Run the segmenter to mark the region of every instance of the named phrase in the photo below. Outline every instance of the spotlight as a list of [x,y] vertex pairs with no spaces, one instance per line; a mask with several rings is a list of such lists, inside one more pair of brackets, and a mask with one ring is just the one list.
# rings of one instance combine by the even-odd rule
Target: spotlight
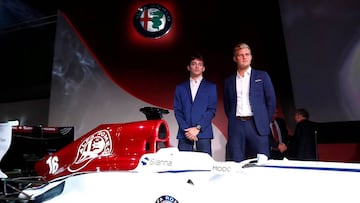
[[8,123],[12,125],[10,126],[19,126],[20,125],[20,121],[17,119],[13,119],[15,120],[9,120]]

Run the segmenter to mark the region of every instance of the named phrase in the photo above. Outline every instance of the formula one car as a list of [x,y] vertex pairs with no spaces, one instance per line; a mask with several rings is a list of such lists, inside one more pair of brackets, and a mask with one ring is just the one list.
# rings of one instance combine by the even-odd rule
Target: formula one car
[[56,178],[41,186],[23,190],[20,197],[24,197],[25,193],[34,202],[58,203],[63,202],[130,202],[179,203],[216,202],[280,202],[284,201],[299,202],[358,202],[357,187],[353,185],[360,180],[360,164],[315,162],[280,160],[268,160],[266,156],[260,155],[255,159],[243,161],[239,163],[231,162],[215,162],[207,153],[193,152],[179,152],[176,147],[161,148],[157,153],[147,153],[141,156],[135,169],[121,170],[89,171]]
[[357,187],[352,184],[360,181],[360,164],[350,163],[311,161],[277,160],[270,160],[265,156],[260,154],[255,158],[238,163],[229,161],[216,161],[206,153],[194,152],[184,152],[172,147],[169,141],[169,132],[167,123],[160,117],[164,110],[150,107],[149,112],[158,112],[159,116],[149,116],[151,120],[119,124],[105,124],[99,126],[62,149],[42,159],[35,164],[35,169],[42,180],[20,191],[17,198],[25,202],[44,202],[48,203],[79,202],[137,202],[174,203],[221,202],[283,202],[287,201],[296,202],[358,202]]

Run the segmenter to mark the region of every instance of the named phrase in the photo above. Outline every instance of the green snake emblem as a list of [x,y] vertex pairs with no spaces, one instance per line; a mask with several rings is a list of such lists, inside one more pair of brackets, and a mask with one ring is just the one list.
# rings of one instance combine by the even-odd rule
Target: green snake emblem
[[159,28],[162,24],[161,18],[164,16],[163,12],[162,12],[158,10],[157,11],[151,12],[150,11],[151,16],[152,14],[153,16],[151,20],[153,24],[152,23],[152,28],[159,30],[161,28]]

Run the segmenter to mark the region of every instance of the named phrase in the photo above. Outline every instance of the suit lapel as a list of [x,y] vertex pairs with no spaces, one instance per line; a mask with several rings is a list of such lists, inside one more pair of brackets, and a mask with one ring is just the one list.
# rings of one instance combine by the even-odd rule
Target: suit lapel
[[237,94],[236,81],[237,74],[235,73],[233,76],[233,81],[232,79],[233,85],[230,85],[232,94],[232,97],[235,99],[231,99],[236,103],[237,98]]
[[188,98],[191,104],[193,101],[192,102],[192,97],[190,85],[190,81],[189,79],[186,85],[186,90],[188,97]]
[[253,86],[255,82],[255,81],[254,77],[255,79],[257,74],[256,70],[252,69],[251,72],[250,77],[249,92],[251,96],[251,91]]
[[[199,85],[199,87],[195,96],[194,101],[194,103],[197,99],[199,95],[200,97],[199,92],[200,94],[202,87],[203,89],[204,83],[204,79],[202,79]],[[191,89],[190,91],[190,96],[191,94]]]

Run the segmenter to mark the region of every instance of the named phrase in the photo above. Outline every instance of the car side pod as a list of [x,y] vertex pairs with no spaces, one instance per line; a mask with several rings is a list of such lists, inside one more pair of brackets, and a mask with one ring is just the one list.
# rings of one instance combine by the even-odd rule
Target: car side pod
[[132,170],[136,167],[141,156],[146,153],[155,153],[160,149],[170,147],[170,132],[167,122],[160,118],[165,111],[154,108],[150,108],[150,113],[155,112],[158,119],[152,119],[123,123],[102,124],[80,137],[68,145],[54,153],[46,156],[35,164],[35,170],[38,175],[42,176],[48,181],[56,179],[61,179],[66,177],[84,173],[106,171],[117,171]]

